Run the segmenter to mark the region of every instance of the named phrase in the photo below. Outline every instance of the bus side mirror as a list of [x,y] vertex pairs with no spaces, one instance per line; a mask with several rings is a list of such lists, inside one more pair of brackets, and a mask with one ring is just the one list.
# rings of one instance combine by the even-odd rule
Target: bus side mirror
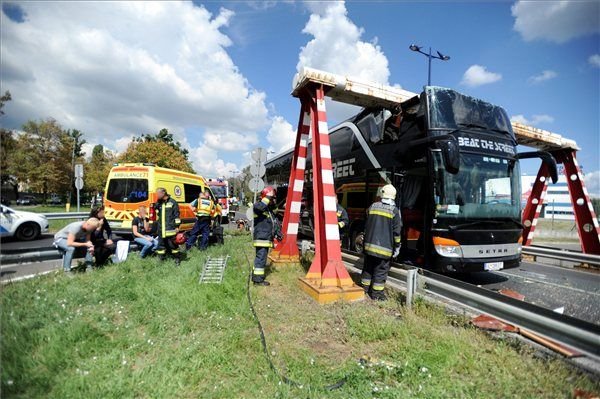
[[458,140],[453,136],[449,136],[448,138],[441,140],[436,141],[437,147],[442,150],[442,156],[444,161],[444,165],[447,172],[451,174],[457,174],[459,170],[460,166],[460,153],[458,144]]
[[544,151],[534,151],[532,152],[526,152],[517,154],[517,157],[520,161],[521,159],[540,158],[544,164],[545,163],[548,168],[550,176],[554,185],[558,180],[558,173],[556,161],[554,157],[548,152]]

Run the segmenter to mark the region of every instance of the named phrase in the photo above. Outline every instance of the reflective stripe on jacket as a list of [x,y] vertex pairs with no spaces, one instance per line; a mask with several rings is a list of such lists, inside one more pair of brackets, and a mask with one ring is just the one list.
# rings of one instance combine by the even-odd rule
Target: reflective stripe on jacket
[[214,204],[212,200],[208,198],[199,197],[198,199],[196,211],[196,216],[199,217],[209,217],[211,216],[213,211],[214,211]]
[[380,258],[391,258],[395,248],[399,247],[400,243],[400,236],[402,224],[399,212],[394,204],[388,204],[381,202],[375,202],[367,211],[367,220],[365,229],[364,248],[365,253]]
[[166,201],[162,201],[155,204],[155,209],[157,217],[159,234],[162,238],[176,235],[176,230],[181,223],[178,203],[170,197]]
[[263,198],[262,200],[255,203],[253,207],[254,217],[253,246],[258,247],[273,247],[274,227],[274,216],[272,212],[269,208],[270,200],[267,198]]

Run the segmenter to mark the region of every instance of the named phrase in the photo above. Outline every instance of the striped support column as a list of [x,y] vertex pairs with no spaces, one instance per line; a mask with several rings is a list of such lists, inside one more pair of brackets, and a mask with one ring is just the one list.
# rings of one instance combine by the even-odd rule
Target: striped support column
[[305,278],[319,280],[320,287],[353,287],[353,282],[342,261],[341,256],[339,228],[337,223],[336,204],[336,198],[333,175],[331,153],[324,98],[323,86],[316,88],[316,95],[311,105],[312,139],[313,192],[314,202],[315,254],[314,260]]
[[584,182],[583,174],[576,159],[576,152],[573,150],[563,150],[553,154],[564,166],[564,171],[567,181],[570,196],[574,211],[577,228],[583,252],[587,254],[591,254],[600,255],[600,227],[586,188]]
[[297,239],[303,188],[304,184],[306,161],[311,119],[310,118],[310,105],[307,101],[302,103],[296,138],[294,154],[292,161],[282,229],[285,238],[275,247],[270,256],[272,262],[279,263],[292,263],[299,262],[299,253]]
[[543,205],[543,201],[546,193],[549,175],[549,171],[546,164],[542,163],[535,181],[523,212],[523,241],[524,245],[531,245],[534,235],[538,219]]

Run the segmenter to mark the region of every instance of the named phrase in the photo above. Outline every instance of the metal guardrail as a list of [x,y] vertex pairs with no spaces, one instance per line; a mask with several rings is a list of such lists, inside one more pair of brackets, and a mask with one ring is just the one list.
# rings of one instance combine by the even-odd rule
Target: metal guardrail
[[[424,286],[426,292],[440,296],[494,317],[508,323],[531,331],[564,344],[595,358],[600,358],[600,326],[535,305],[502,295],[496,292],[460,281],[423,269],[418,269],[417,286]],[[411,288],[408,282],[412,266],[393,263],[389,274],[390,278]],[[353,267],[360,269],[362,265],[362,255],[345,250],[342,254],[343,259],[349,260]]]
[[[535,305],[512,298],[484,288],[479,287],[426,270],[407,265],[392,263],[388,281],[405,285],[407,290],[407,299],[420,287],[424,287],[425,291],[455,302],[461,305],[469,307],[479,312],[486,313],[500,320],[562,343],[597,359],[600,358],[600,326]],[[355,252],[343,250],[342,257],[348,265],[357,269],[362,269],[362,255]],[[314,244],[302,243],[302,250],[314,249]],[[413,272],[415,269],[419,270],[416,279]]]
[[89,214],[89,212],[59,212],[55,213],[47,213],[41,214],[44,216],[49,220],[71,219],[82,219],[86,218]]
[[[55,247],[42,247],[38,248],[33,248],[13,250],[4,250],[0,255],[0,262],[3,266],[10,265],[16,265],[21,263],[38,262],[49,260],[57,260],[62,259],[62,255]],[[83,258],[85,251],[82,250],[78,251],[76,249],[74,258],[76,259]],[[135,251],[139,250],[138,245],[132,241],[130,243],[129,251]]]
[[581,252],[567,250],[565,249],[553,249],[545,247],[533,246],[524,246],[521,252],[525,255],[533,256],[535,261],[536,257],[541,257],[555,259],[566,261],[584,263],[593,266],[600,267],[600,255],[585,254]]

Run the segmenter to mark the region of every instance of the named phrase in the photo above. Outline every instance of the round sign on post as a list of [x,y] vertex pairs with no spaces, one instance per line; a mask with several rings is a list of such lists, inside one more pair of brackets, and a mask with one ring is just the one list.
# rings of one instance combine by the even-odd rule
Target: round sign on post
[[77,177],[75,180],[75,185],[76,189],[81,190],[83,188],[84,184],[83,179],[81,177]]
[[255,177],[250,180],[248,184],[251,191],[255,192],[259,192],[262,191],[265,186],[265,184],[263,180],[259,177]]
[[250,172],[252,176],[260,177],[264,176],[266,172],[266,168],[265,165],[261,164],[252,164],[250,167]]
[[260,163],[264,163],[266,161],[267,157],[267,150],[263,148],[260,147],[255,149],[251,151],[251,156],[253,160]]

